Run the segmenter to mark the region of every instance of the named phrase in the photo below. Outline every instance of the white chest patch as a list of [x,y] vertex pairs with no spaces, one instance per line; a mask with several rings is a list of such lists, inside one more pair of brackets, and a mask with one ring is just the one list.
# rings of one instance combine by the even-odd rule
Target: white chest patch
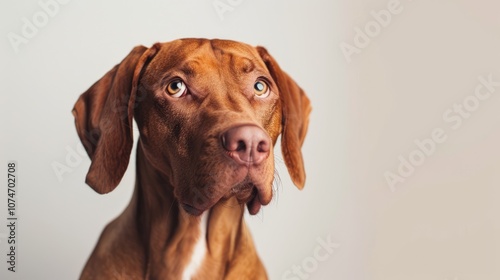
[[195,244],[194,249],[189,262],[185,268],[182,277],[183,280],[190,280],[194,276],[201,265],[203,260],[206,253],[206,235],[208,219],[208,215],[209,211],[205,211],[200,218],[200,222],[199,226],[200,230],[200,235],[197,240]]

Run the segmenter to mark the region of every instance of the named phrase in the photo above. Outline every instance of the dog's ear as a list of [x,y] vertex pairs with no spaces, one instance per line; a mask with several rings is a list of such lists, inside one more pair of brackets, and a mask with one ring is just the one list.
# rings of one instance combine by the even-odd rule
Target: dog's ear
[[120,182],[127,168],[133,143],[133,113],[138,81],[144,65],[154,56],[158,49],[158,44],[148,49],[143,46],[137,46],[126,56],[124,60],[107,73],[80,96],[75,105],[72,112],[75,118],[75,122],[78,135],[92,162],[86,177],[86,183],[98,193],[103,194],[112,191]]
[[304,91],[282,70],[274,59],[265,48],[259,46],[257,49],[258,53],[265,63],[270,73],[278,88],[282,107],[282,127],[283,125],[281,140],[282,152],[284,160],[293,182],[299,189],[303,189],[305,182],[305,172],[301,148],[305,138],[309,122],[309,115],[311,111],[311,105],[309,100]]

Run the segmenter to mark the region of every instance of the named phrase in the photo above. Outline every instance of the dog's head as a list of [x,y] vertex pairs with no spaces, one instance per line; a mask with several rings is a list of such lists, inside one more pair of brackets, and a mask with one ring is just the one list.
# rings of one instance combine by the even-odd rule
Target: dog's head
[[137,47],[120,63],[80,96],[73,110],[78,134],[92,160],[86,181],[97,193],[108,193],[118,185],[127,167],[133,143],[131,118],[135,117],[140,133],[139,146],[148,162],[168,179],[181,206],[190,214],[199,215],[222,199],[235,196],[240,203],[246,203],[251,214],[256,214],[262,205],[268,204],[272,197],[272,186],[274,175],[274,163],[273,148],[280,133],[283,157],[294,184],[300,189],[304,186],[305,176],[301,148],[307,129],[310,104],[305,94],[291,78],[283,71],[265,49],[227,40],[183,39],[167,43],[158,43],[149,48]]

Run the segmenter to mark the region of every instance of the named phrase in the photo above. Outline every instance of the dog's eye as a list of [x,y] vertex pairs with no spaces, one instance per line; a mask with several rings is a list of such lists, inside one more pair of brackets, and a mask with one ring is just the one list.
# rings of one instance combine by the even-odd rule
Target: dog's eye
[[181,80],[174,80],[168,84],[166,90],[169,95],[173,97],[181,97],[186,91],[186,87],[185,83]]
[[266,82],[259,80],[255,82],[254,87],[254,93],[257,97],[262,98],[264,98],[268,96],[270,92],[269,87]]

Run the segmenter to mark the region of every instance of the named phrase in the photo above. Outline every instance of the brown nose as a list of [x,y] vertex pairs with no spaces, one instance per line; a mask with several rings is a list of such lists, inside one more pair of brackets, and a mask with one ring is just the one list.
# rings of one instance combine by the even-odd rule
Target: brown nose
[[242,125],[230,129],[222,134],[222,144],[224,148],[228,153],[230,157],[240,164],[248,166],[251,165],[258,165],[269,156],[271,145],[271,140],[265,131],[258,127],[253,125]]

